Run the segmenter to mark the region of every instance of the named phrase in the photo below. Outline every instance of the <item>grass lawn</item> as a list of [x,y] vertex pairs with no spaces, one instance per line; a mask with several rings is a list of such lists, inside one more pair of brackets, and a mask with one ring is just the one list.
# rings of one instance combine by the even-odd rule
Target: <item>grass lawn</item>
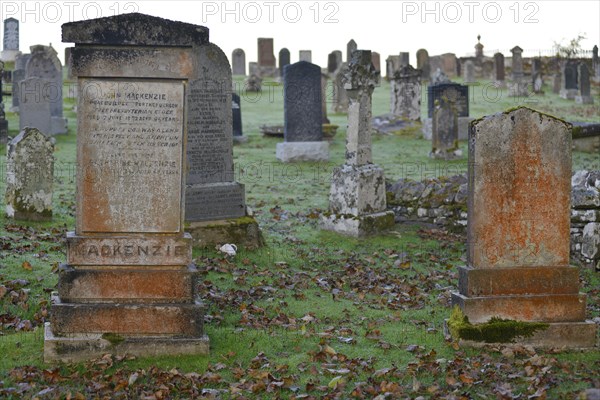
[[[465,237],[414,225],[399,225],[384,235],[359,241],[318,229],[316,215],[327,208],[331,168],[344,162],[346,114],[329,114],[330,121],[341,126],[330,145],[331,159],[328,163],[281,164],[275,160],[275,146],[281,139],[261,136],[259,128],[263,124],[283,124],[282,86],[269,81],[260,97],[242,94],[243,128],[250,141],[234,147],[236,179],[246,185],[247,203],[259,221],[268,246],[256,251],[242,251],[232,260],[212,250],[194,250],[195,261],[202,273],[197,290],[208,308],[205,327],[212,343],[210,356],[139,358],[106,356],[98,360],[72,365],[42,363],[43,323],[48,318],[50,293],[57,284],[56,267],[65,261],[64,241],[67,230],[74,230],[76,123],[73,99],[65,99],[65,115],[69,120],[69,134],[56,137],[56,173],[52,223],[22,223],[0,218],[0,398],[132,398],[139,399],[192,398],[399,398],[514,399],[574,398],[584,389],[600,386],[600,351],[540,351],[513,345],[484,350],[467,349],[444,339],[442,321],[450,315],[450,292],[457,289],[457,267],[465,262]],[[431,144],[411,131],[373,137],[373,161],[384,168],[388,182],[405,177],[416,179],[456,174],[466,170],[467,158],[448,162],[428,158]],[[545,86],[545,95],[522,99],[507,98],[505,90],[496,97],[484,83],[471,89],[470,112],[474,118],[524,105],[570,121],[600,122],[598,86],[594,87],[595,105],[580,105],[561,99]],[[587,318],[600,318],[600,274],[590,269],[580,269],[581,290],[588,293]],[[384,81],[373,93],[373,116],[389,113],[390,84]],[[573,152],[573,169],[600,169],[599,155]],[[18,116],[7,112],[11,136],[17,135]],[[1,147],[0,165],[4,166],[6,149]],[[422,98],[422,115],[426,115],[426,97]],[[466,155],[466,141],[461,147]]]

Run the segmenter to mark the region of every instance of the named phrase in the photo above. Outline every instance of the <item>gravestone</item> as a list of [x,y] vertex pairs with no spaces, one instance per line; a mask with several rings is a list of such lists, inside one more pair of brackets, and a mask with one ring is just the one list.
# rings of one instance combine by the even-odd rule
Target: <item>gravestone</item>
[[22,130],[28,127],[37,129],[46,135],[52,135],[51,101],[50,97],[51,89],[54,84],[50,81],[37,77],[31,77],[23,80],[19,82],[19,95],[20,99],[19,114],[19,129]]
[[19,20],[14,18],[8,18],[4,20],[3,46],[3,50],[0,53],[0,60],[5,62],[10,61],[14,61],[19,53]]
[[246,74],[246,58],[244,50],[240,48],[236,48],[232,53],[232,75],[245,76]]
[[501,53],[495,53],[494,55],[494,59],[495,81],[498,82],[504,82],[505,78],[505,64],[504,55]]
[[[44,360],[76,361],[95,358],[107,353],[153,356],[209,353],[209,343],[203,327],[203,307],[195,295],[196,268],[192,262],[192,237],[184,231],[184,199],[186,195],[186,168],[195,169],[197,137],[208,130],[228,129],[231,141],[231,80],[223,82],[222,90],[215,97],[208,82],[216,82],[221,74],[232,75],[228,60],[218,47],[209,43],[208,28],[135,13],[68,23],[62,26],[62,41],[75,43],[72,53],[74,75],[77,79],[81,94],[78,98],[77,164],[82,170],[77,174],[76,229],[67,235],[67,263],[59,271],[58,294],[52,297],[51,316],[45,332]],[[229,124],[214,124],[218,112],[227,113]],[[207,200],[206,209],[214,207]]]
[[437,158],[447,160],[453,159],[462,155],[458,147],[458,114],[453,102],[444,97],[439,100],[436,100],[432,119],[432,150],[430,154],[431,158]]
[[577,66],[578,68],[578,62],[575,60],[567,60],[564,64],[562,68],[562,82],[561,89],[559,95],[561,98],[573,100],[578,94],[578,88],[579,90],[578,82],[579,80]]
[[459,268],[459,292],[452,293],[452,303],[459,306],[471,324],[486,323],[492,318],[546,323],[529,338],[517,338],[517,342],[523,342],[541,347],[595,347],[597,327],[592,321],[585,321],[587,295],[579,294],[579,273],[577,268],[569,266],[571,198],[571,126],[562,120],[524,107],[481,118],[472,124],[469,141],[468,186],[467,265]]
[[[276,60],[274,54],[274,44],[272,38],[258,38],[257,42],[258,44],[258,75],[262,77],[276,77],[278,74],[278,70],[276,66]],[[250,75],[255,72],[250,71]]]
[[248,75],[257,75],[257,77],[260,73],[260,69],[257,62],[249,62],[248,65],[249,72]]
[[406,119],[416,121],[420,121],[421,107],[421,78],[422,72],[409,65],[401,67],[394,75],[394,77],[391,81],[391,113]]
[[468,137],[469,122],[473,120],[469,115],[469,86],[451,82],[444,73],[440,71],[440,73],[435,75],[427,89],[428,113],[427,118],[423,120],[422,127],[422,132],[425,139],[431,140],[433,133],[433,115],[435,106],[435,102],[445,99],[451,103],[456,110],[458,118],[458,140],[466,140]]
[[19,94],[20,82],[25,79],[26,75],[25,67],[31,56],[31,54],[18,54],[15,60],[15,68],[12,74],[12,106],[10,110],[13,112],[19,112],[19,108],[20,98]]
[[286,48],[282,48],[279,52],[279,75],[283,77],[283,73],[285,66],[290,64],[290,51]]
[[456,55],[453,53],[445,53],[440,56],[441,70],[450,78],[457,77],[458,71],[458,61]]
[[600,59],[598,53],[598,46],[596,45],[595,44],[592,50],[593,55],[592,56],[592,68],[594,76],[594,80],[597,82],[600,82]]
[[[8,139],[8,122],[5,115],[5,105],[3,102],[2,90],[3,90],[2,80],[0,78],[0,144],[6,144]],[[4,75],[4,63],[0,60],[0,76]]]
[[299,53],[299,61],[305,61],[311,63],[312,63],[312,54],[311,50],[300,50]]
[[284,143],[277,143],[276,150],[276,156],[278,160],[284,162],[307,161],[327,161],[329,157],[329,142],[323,141],[322,128],[322,99],[321,72],[320,67],[306,61],[301,61],[285,67],[283,79],[284,85]]
[[400,69],[400,56],[394,56],[390,55],[386,60],[386,77],[388,80],[393,78],[394,73],[398,70]]
[[6,186],[5,200],[7,217],[20,220],[37,221],[47,221],[52,219],[53,174],[54,170],[54,146],[51,139],[35,128],[25,128],[13,139],[7,145]]
[[562,81],[562,75],[559,71],[559,73],[555,73],[553,76],[553,87],[552,92],[555,94],[559,94],[561,89]]
[[239,95],[235,93],[232,93],[232,125],[233,139],[234,143],[237,142],[246,142],[248,138],[243,135],[242,123],[241,100]]
[[[335,56],[336,60],[336,71],[338,67],[339,68],[344,61],[343,60],[343,54],[341,50],[336,50],[332,52]],[[334,71],[335,73],[335,70]]]
[[399,55],[399,67],[401,68],[404,66],[410,65],[410,53],[408,52],[400,52]]
[[541,58],[536,57],[531,60],[531,72],[532,84],[534,93],[539,94],[543,94],[542,88],[543,84],[542,71],[542,65]]
[[463,71],[463,79],[466,84],[470,84],[475,83],[475,65],[473,61],[468,60],[465,63]]
[[357,44],[352,38],[347,44],[347,46],[346,51],[347,49],[346,56],[346,62],[349,63],[352,57],[352,53],[357,50]]
[[417,64],[417,69],[422,70],[422,79],[429,80],[431,75],[431,71],[430,60],[429,55],[426,49],[419,49],[416,54]]
[[371,61],[376,71],[380,73],[381,71],[381,58],[379,53],[377,52],[372,52],[372,57]]
[[486,59],[482,61],[481,66],[481,76],[483,79],[490,80],[495,80],[495,65],[494,61],[489,59]]
[[591,97],[590,82],[590,76],[588,68],[585,62],[580,62],[578,66],[578,79],[579,77],[578,90],[579,90],[578,94],[575,98],[575,102],[579,104],[593,104],[594,102],[592,95]]
[[372,162],[371,130],[371,98],[373,90],[379,83],[379,75],[374,69],[371,63],[371,51],[360,50],[354,52],[344,77],[344,87],[347,91],[350,102],[348,113],[348,122],[345,164],[335,169],[333,174],[329,199],[329,212],[321,216],[322,228],[355,237],[360,237],[376,234],[394,225],[394,213],[386,210],[385,179],[383,169]]
[[515,46],[511,51],[512,55],[512,81],[509,86],[508,97],[525,97],[529,95],[528,84],[524,77],[522,55],[523,50],[519,46]]
[[432,74],[431,79],[430,86],[433,86],[447,83],[451,83],[451,81],[445,73],[439,68]]
[[327,71],[327,72],[331,74],[335,72],[337,70],[338,66],[338,58],[334,51],[333,52],[328,54]]
[[50,131],[46,132],[40,128],[44,133],[53,135],[67,133],[67,121],[63,116],[63,77],[62,66],[57,56],[57,52],[50,46],[36,45],[30,47],[31,56],[27,62],[25,69],[27,78],[37,77],[49,81],[44,87],[44,95],[50,99],[51,121],[52,125]]
[[331,109],[333,113],[346,113],[348,110],[348,99],[346,91],[344,88],[343,79],[345,73],[347,69],[347,63],[342,63],[334,74],[332,78],[333,84],[333,93]]
[[327,112],[328,86],[329,75],[321,72],[321,104],[322,120],[322,124],[329,124],[330,122],[327,116]]

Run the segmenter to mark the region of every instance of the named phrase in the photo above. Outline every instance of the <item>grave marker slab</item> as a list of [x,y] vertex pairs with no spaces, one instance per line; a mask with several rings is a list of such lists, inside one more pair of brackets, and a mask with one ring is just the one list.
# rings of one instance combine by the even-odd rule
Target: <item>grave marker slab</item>
[[511,50],[512,54],[512,81],[509,88],[508,96],[513,97],[525,97],[529,95],[529,91],[528,84],[524,77],[522,54],[523,50],[518,46],[516,46]]
[[589,70],[585,62],[581,62],[578,66],[578,75],[579,81],[578,88],[579,92],[575,99],[576,103],[581,104],[593,104],[594,102],[592,95],[591,97],[590,80],[590,75]]
[[321,72],[320,67],[305,61],[285,66],[283,79],[284,85],[284,143],[277,143],[276,154],[277,159],[283,162],[306,161],[327,161],[329,157],[329,142],[323,141],[322,128],[322,111]]
[[417,62],[417,69],[422,70],[422,79],[429,80],[431,75],[431,69],[429,55],[427,49],[419,49],[416,54]]
[[394,77],[391,81],[391,113],[413,121],[420,121],[421,107],[421,78],[422,72],[409,65],[401,67],[394,75]]
[[494,60],[495,78],[496,82],[503,82],[505,79],[505,64],[504,55],[501,53],[495,53],[494,56]]
[[[193,293],[197,271],[192,262],[192,237],[184,232],[184,215],[186,187],[186,152],[190,151],[186,134],[191,136],[212,115],[199,113],[203,99],[215,100],[203,90],[200,95],[197,90],[213,72],[211,63],[217,58],[225,63],[224,70],[230,75],[229,64],[224,54],[208,40],[208,28],[135,13],[69,23],[62,25],[62,37],[65,42],[74,42],[72,66],[79,85],[77,163],[82,171],[77,174],[76,229],[67,235],[67,265],[60,269],[58,291],[52,298],[50,323],[45,326],[44,360],[78,361],[97,357],[105,353],[143,355],[206,354],[209,348],[203,325],[203,307]],[[231,119],[230,102],[214,106],[226,109]],[[106,334],[119,335],[120,341],[107,341]],[[169,281],[161,280],[168,273]]]
[[243,142],[247,141],[247,137],[243,135],[242,123],[242,119],[241,100],[239,95],[235,93],[232,93],[232,112],[233,138],[234,142]]
[[20,81],[19,84],[19,117],[20,131],[27,127],[36,128],[46,135],[52,135],[51,101],[50,96],[52,92],[51,90],[53,86],[52,82],[38,77],[32,77]]
[[245,76],[246,74],[246,58],[244,50],[240,48],[238,48],[232,51],[232,75]]
[[492,317],[521,321],[548,323],[548,326],[535,332],[532,338],[516,340],[539,346],[562,347],[593,347],[596,343],[596,324],[585,321],[586,295],[578,293],[579,277],[577,268],[569,266],[571,175],[571,138],[570,125],[553,117],[523,107],[485,117],[472,124],[469,143],[468,243],[467,266],[459,268],[459,292],[452,293],[452,303],[460,307],[472,324],[488,322]]
[[0,61],[15,61],[15,59],[19,54],[19,20],[11,17],[4,20],[3,45],[3,49],[0,53]]
[[52,219],[53,176],[54,168],[54,146],[51,140],[35,128],[25,128],[7,145],[7,168],[5,202],[6,200],[6,216],[17,220],[40,221],[47,221]]
[[430,154],[431,157],[447,160],[453,159],[461,155],[458,145],[458,114],[454,103],[443,96],[442,99],[436,101],[432,121],[432,150]]
[[310,50],[300,50],[299,53],[299,61],[305,61],[311,63],[312,63],[312,51]]
[[575,60],[568,60],[563,64],[562,71],[562,85],[559,94],[561,98],[573,100],[578,94],[579,84],[578,70],[577,68],[579,63]]
[[321,216],[321,224],[324,229],[355,237],[360,237],[376,234],[394,225],[394,213],[386,210],[385,177],[382,169],[372,162],[371,133],[371,97],[375,86],[379,84],[379,75],[374,69],[371,63],[371,51],[360,50],[353,53],[352,59],[344,76],[344,88],[348,91],[349,105],[345,164],[335,170],[331,184],[329,212]]
[[279,72],[280,76],[283,76],[283,71],[285,67],[285,66],[290,64],[290,53],[288,49],[286,48],[282,48],[279,52]]
[[371,61],[377,72],[381,72],[381,58],[379,53],[377,52],[372,52],[372,57]]

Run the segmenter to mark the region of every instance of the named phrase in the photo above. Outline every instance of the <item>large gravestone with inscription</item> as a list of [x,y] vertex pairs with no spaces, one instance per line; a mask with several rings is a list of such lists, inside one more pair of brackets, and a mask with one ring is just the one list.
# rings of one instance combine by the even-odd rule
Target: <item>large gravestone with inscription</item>
[[586,294],[579,294],[579,273],[577,268],[569,265],[571,198],[571,126],[566,122],[524,107],[481,118],[472,124],[469,141],[468,220],[467,265],[459,268],[459,292],[452,293],[452,303],[460,307],[471,324],[485,323],[494,318],[540,323],[531,338],[515,338],[537,346],[560,347],[595,347],[597,324],[586,320]]
[[285,67],[283,79],[284,85],[284,143],[277,143],[276,154],[277,159],[283,162],[306,161],[327,161],[329,157],[329,142],[323,141],[322,128],[322,101],[321,71],[319,66],[306,61],[301,61]]
[[[47,84],[44,85],[42,95],[50,99],[51,123],[51,130],[44,133],[53,135],[67,133],[67,121],[63,116],[63,78],[62,65],[57,56],[57,52],[50,46],[36,45],[30,47],[31,55],[25,67],[25,79],[37,77],[46,80]],[[21,98],[25,97],[25,93],[20,93]]]
[[[52,297],[50,322],[45,328],[44,360],[78,361],[107,353],[143,355],[206,354],[210,348],[203,326],[203,307],[195,295],[196,268],[192,262],[192,237],[184,232],[184,196],[186,192],[186,151],[190,153],[187,136],[204,129],[206,119],[210,119],[203,102],[216,101],[205,84],[210,78],[215,59],[226,59],[221,51],[209,41],[207,28],[135,13],[64,24],[62,28],[62,41],[75,43],[72,53],[72,71],[79,85],[77,143],[77,186],[75,231],[67,234],[67,264],[61,267],[57,294]],[[231,116],[230,95],[227,91],[228,101],[223,100],[218,104]]]
[[11,17],[4,20],[3,45],[3,49],[0,53],[0,61],[15,61],[15,59],[19,53],[19,20]]

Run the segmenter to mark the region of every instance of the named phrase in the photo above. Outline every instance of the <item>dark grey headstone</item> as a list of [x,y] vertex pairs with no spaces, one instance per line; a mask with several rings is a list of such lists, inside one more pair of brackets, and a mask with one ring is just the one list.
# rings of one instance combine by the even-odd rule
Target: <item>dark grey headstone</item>
[[308,62],[303,61],[289,65],[284,68],[284,138],[286,142],[310,142],[322,140],[321,75],[320,67]]
[[239,75],[246,76],[246,60],[245,53],[243,49],[237,48],[232,53],[232,75]]
[[542,65],[541,58],[537,57],[532,59],[531,71],[531,75],[533,76],[537,73],[540,72],[541,74]]
[[280,75],[283,75],[283,71],[285,67],[286,66],[290,64],[290,51],[286,48],[282,48],[279,52],[279,67]]
[[495,78],[496,81],[504,81],[505,79],[505,68],[504,55],[501,53],[495,53],[494,56]]
[[458,117],[457,112],[453,102],[448,101],[445,97],[435,102],[435,105],[432,120],[432,152],[434,156],[437,155],[443,158],[458,149]]
[[400,63],[399,67],[401,68],[401,67],[410,65],[410,53],[406,52],[400,52],[399,55],[400,59]]
[[[51,113],[52,117],[62,117],[63,113],[63,94],[62,96],[63,83],[62,66],[55,50],[50,46],[37,45],[31,47],[31,56],[25,68],[26,74],[26,78],[30,78],[35,77],[47,80],[50,84],[46,86],[47,93],[46,94],[50,100]],[[41,130],[46,134],[53,134],[50,132]]]
[[35,128],[47,135],[50,135],[52,130],[51,121],[51,101],[50,96],[52,84],[50,81],[36,77],[20,80],[19,87],[19,103],[20,131],[26,127]]
[[336,71],[338,67],[337,59],[337,55],[336,54],[332,52],[333,53],[329,53],[328,57],[327,68],[328,73],[332,73]]
[[434,106],[436,99],[440,101],[445,97],[453,104],[457,111],[458,117],[469,117],[469,103],[468,86],[462,85],[455,83],[443,83],[441,84],[428,86],[428,116],[430,119],[433,115]]
[[232,115],[233,121],[232,119],[233,129],[233,136],[243,136],[242,123],[241,104],[240,97],[237,93],[232,93]]
[[4,20],[3,50],[19,50],[19,21],[14,18],[8,18]]
[[578,89],[578,81],[577,62],[573,60],[569,60],[565,65],[563,73],[564,78],[563,81],[563,87],[566,89]]
[[591,96],[590,83],[590,75],[589,70],[587,66],[584,62],[581,62],[578,67],[579,83],[579,96]]

